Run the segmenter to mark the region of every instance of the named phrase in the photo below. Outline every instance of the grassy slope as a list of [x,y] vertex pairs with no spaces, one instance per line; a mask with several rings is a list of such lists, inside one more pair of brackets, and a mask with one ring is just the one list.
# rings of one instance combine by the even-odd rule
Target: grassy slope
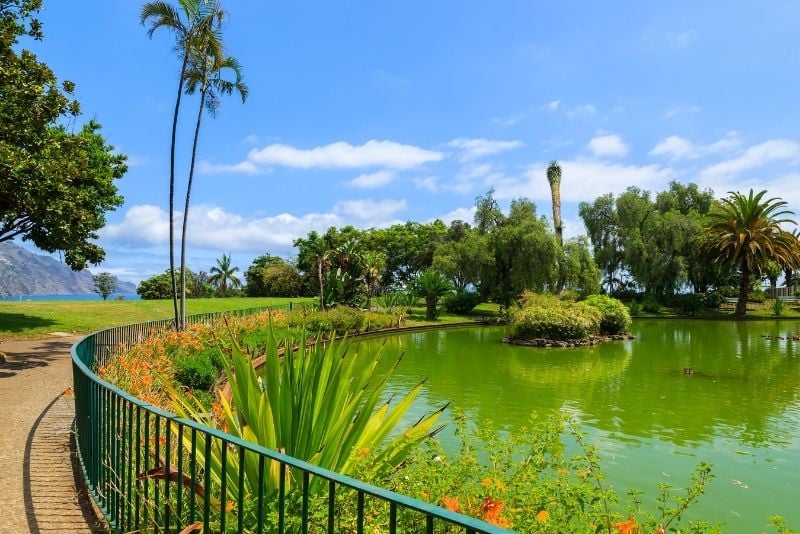
[[[172,317],[172,300],[115,301],[0,301],[0,340],[34,338],[46,336],[52,332],[87,333],[111,326]],[[231,310],[280,304],[290,302],[313,301],[311,299],[262,298],[218,298],[214,299],[188,299],[187,310],[189,314]]]

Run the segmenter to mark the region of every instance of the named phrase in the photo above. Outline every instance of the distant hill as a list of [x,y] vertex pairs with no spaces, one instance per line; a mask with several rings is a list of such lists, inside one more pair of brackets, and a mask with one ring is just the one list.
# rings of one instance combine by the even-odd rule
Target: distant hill
[[[76,295],[93,293],[94,286],[91,273],[87,270],[77,272],[73,271],[66,265],[48,256],[33,253],[9,241],[0,242],[0,296],[29,295]],[[120,281],[115,294],[135,294],[136,286],[129,282]]]

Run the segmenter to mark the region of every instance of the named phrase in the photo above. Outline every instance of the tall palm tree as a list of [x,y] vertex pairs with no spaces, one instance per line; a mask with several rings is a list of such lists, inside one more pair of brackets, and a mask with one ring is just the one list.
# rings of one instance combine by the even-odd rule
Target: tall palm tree
[[179,328],[181,322],[178,307],[178,294],[174,254],[174,204],[175,182],[175,154],[177,126],[186,73],[193,48],[198,41],[204,41],[203,35],[212,31],[214,15],[218,9],[215,2],[208,0],[178,0],[179,9],[164,1],[147,2],[142,7],[140,13],[140,23],[148,27],[147,34],[151,38],[157,30],[163,28],[172,31],[175,35],[175,49],[181,58],[181,66],[172,123],[170,154],[169,204],[169,255],[175,327]]
[[383,253],[376,251],[367,251],[362,256],[363,274],[362,278],[364,283],[366,296],[366,307],[369,311],[371,307],[371,300],[378,288],[386,263],[386,258]]
[[788,202],[775,198],[763,200],[766,190],[755,194],[752,188],[747,196],[737,192],[729,192],[729,196],[720,200],[718,204],[708,214],[710,223],[706,231],[706,250],[713,261],[724,262],[738,269],[740,273],[739,296],[735,311],[736,316],[744,316],[753,274],[761,275],[770,260],[796,268],[800,263],[800,246],[796,237],[792,233],[782,229],[781,224],[797,224],[794,220],[787,218],[794,212],[784,209]]
[[[186,253],[186,239],[188,224],[188,218],[199,134],[204,109],[208,111],[212,118],[216,117],[220,104],[221,95],[229,95],[236,91],[244,103],[248,94],[248,87],[243,81],[241,66],[233,57],[223,57],[216,55],[220,52],[218,35],[208,34],[205,46],[198,46],[193,53],[186,74],[186,94],[200,93],[200,100],[195,128],[182,224],[180,270],[182,282],[185,277]],[[185,303],[185,288],[180,298],[180,328],[184,329],[186,316]],[[224,16],[223,11],[217,11],[215,27],[220,24]],[[224,75],[230,71],[234,80],[227,80]]]
[[550,163],[547,169],[547,177],[551,190],[553,217],[553,221],[555,233],[559,246],[563,246],[563,229],[561,213],[561,207],[560,186],[562,173],[561,168],[557,161],[553,159]]
[[237,267],[233,267],[231,263],[231,253],[223,255],[217,262],[216,266],[211,267],[208,281],[217,286],[221,295],[224,296],[228,293],[228,283],[232,289],[241,286],[241,281],[237,278],[235,274],[240,269]]

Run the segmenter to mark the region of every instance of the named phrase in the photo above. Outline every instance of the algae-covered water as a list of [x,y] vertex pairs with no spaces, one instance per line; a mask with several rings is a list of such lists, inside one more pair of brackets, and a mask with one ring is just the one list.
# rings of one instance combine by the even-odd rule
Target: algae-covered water
[[[715,477],[700,503],[687,516],[726,524],[725,532],[759,532],[768,528],[770,515],[783,515],[794,528],[800,528],[800,341],[790,339],[800,333],[800,321],[721,321],[641,320],[632,325],[637,340],[611,342],[588,348],[554,349],[511,346],[502,343],[503,328],[474,328],[433,330],[389,336],[388,340],[374,339],[363,341],[371,347],[385,342],[386,367],[400,351],[406,354],[388,386],[389,391],[406,391],[424,377],[429,378],[409,420],[451,401],[476,425],[489,420],[498,428],[508,430],[527,425],[532,411],[546,413],[565,409],[579,419],[590,441],[598,447],[604,472],[622,495],[629,486],[645,491],[645,503],[655,510],[656,483],[665,482],[684,488],[694,467],[702,460],[712,464]],[[453,435],[443,434],[445,445],[455,446]]]

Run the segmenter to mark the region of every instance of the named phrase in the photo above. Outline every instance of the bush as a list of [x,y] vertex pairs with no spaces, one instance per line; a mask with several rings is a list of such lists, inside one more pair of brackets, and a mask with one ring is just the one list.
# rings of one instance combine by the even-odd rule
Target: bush
[[647,296],[642,303],[642,308],[645,313],[659,313],[662,307],[661,303],[655,297],[651,296]]
[[637,300],[633,300],[628,304],[628,308],[631,315],[634,316],[639,315],[641,312],[641,305]]
[[630,302],[637,299],[641,296],[635,289],[627,288],[619,288],[611,292],[610,296],[619,300],[626,302]]
[[444,300],[444,307],[448,313],[457,314],[469,314],[482,300],[480,296],[477,292],[462,291],[458,291],[447,296]]
[[720,293],[724,298],[728,298],[737,297],[739,293],[738,289],[732,286],[720,286],[716,291]]
[[562,303],[554,297],[554,301],[559,304],[545,306],[533,305],[513,311],[511,315],[508,328],[510,337],[521,339],[532,339],[541,338],[553,340],[573,340],[584,339],[599,334],[602,315],[600,311],[595,308],[582,303]]
[[217,371],[208,355],[204,353],[200,353],[194,356],[176,359],[175,378],[182,384],[193,390],[209,391],[217,377]]
[[766,295],[763,289],[755,289],[750,292],[748,296],[748,301],[755,303],[764,303],[766,300]]
[[291,318],[289,326],[300,327],[305,321],[305,326],[309,334],[327,333],[334,332],[338,334],[355,333],[360,331],[364,320],[364,315],[357,310],[344,306],[339,306],[326,310],[315,311],[303,317],[302,315],[296,315]]
[[781,316],[784,310],[785,302],[779,298],[772,301],[771,306],[771,311],[776,317]]
[[726,297],[719,291],[711,291],[703,294],[703,304],[705,308],[710,309],[718,309],[722,304],[725,300]]
[[683,294],[675,296],[672,301],[672,307],[678,310],[681,314],[694,317],[698,315],[700,311],[704,306],[704,297],[698,294],[691,293],[693,294]]
[[600,311],[602,315],[600,326],[600,333],[608,335],[620,334],[627,331],[631,323],[631,318],[628,308],[619,300],[603,295],[591,295],[585,299],[584,303]]

